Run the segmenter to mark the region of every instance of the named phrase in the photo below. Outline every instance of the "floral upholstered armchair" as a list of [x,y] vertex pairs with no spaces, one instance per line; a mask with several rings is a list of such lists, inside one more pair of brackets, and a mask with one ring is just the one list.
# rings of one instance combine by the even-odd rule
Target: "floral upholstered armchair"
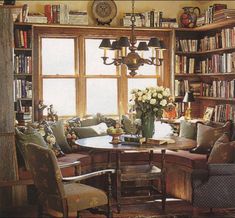
[[[53,216],[62,216],[66,218],[70,216],[75,216],[79,217],[79,211],[98,207],[104,205],[108,206],[106,210],[102,211],[108,218],[112,218],[111,199],[111,173],[115,173],[113,169],[108,169],[90,173],[78,176],[63,178],[56,159],[54,152],[51,150],[32,143],[27,145],[27,150],[26,154],[31,172],[33,176],[34,183],[38,191],[39,197],[39,209],[38,207],[39,217],[45,212]],[[106,174],[108,175],[108,195],[102,190],[80,183],[80,181],[96,176],[100,176]]]

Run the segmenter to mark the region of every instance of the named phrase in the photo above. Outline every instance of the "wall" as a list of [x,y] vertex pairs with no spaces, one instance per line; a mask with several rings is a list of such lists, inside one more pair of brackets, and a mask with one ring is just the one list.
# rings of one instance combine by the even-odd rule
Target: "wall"
[[[213,5],[215,3],[220,3],[227,4],[229,8],[235,8],[235,2],[231,1],[193,1],[166,1],[168,0],[162,1],[141,1],[137,0],[139,1],[135,1],[135,12],[141,12],[146,11],[154,9],[157,11],[163,11],[163,17],[179,17],[183,10],[181,9],[185,6],[195,6],[200,7],[201,11],[205,10],[209,5]],[[91,25],[95,24],[91,14],[91,7],[94,0],[87,1],[78,1],[18,1],[16,5],[20,5],[26,3],[30,6],[30,12],[39,12],[44,13],[44,4],[58,4],[62,3],[70,5],[70,10],[88,11],[89,17],[89,24]],[[131,0],[115,0],[116,5],[118,9],[116,18],[114,20],[111,24],[111,26],[116,26],[120,25],[120,20],[125,12],[131,12]]]

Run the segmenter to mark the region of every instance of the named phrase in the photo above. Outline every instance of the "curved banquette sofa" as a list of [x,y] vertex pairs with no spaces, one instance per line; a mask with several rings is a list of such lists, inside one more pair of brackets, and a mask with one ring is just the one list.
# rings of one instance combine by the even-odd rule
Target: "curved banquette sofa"
[[[233,164],[234,157],[227,163],[208,163],[208,159],[212,145],[208,145],[204,150],[197,146],[199,140],[203,141],[206,136],[207,137],[212,137],[213,145],[219,136],[214,134],[213,131],[206,132],[203,128],[215,129],[219,129],[220,135],[221,136],[225,133],[229,133],[229,138],[231,138],[232,130],[231,123],[219,126],[200,124],[192,124],[185,121],[180,128],[180,137],[192,138],[195,142],[196,149],[190,151],[188,150],[181,150],[167,151],[165,160],[166,162],[166,190],[168,195],[190,202],[193,206],[198,207],[216,208],[217,207],[235,207],[235,164]],[[78,149],[67,152],[64,156],[58,157],[58,163],[62,165],[72,163],[78,160],[81,162],[81,173],[106,168],[108,163],[108,153],[91,150],[78,148]],[[149,159],[148,153],[128,152],[129,153],[123,152],[121,155],[121,164],[125,165],[146,163]],[[25,165],[21,163],[19,169],[19,180],[27,180],[31,179],[31,176]],[[75,172],[74,167],[72,166],[61,169],[63,176],[73,176]],[[156,152],[154,155],[154,163],[160,165],[161,158],[160,153]],[[115,154],[111,154],[111,162],[115,164]],[[198,138],[199,131],[201,136],[205,137],[204,138],[202,139]],[[201,129],[199,129],[198,125],[202,125]],[[200,131],[204,130],[204,135]],[[234,145],[230,143],[230,147]],[[216,134],[219,132],[215,130]],[[235,144],[234,147],[232,151],[235,149]],[[91,122],[90,124],[95,124]]]

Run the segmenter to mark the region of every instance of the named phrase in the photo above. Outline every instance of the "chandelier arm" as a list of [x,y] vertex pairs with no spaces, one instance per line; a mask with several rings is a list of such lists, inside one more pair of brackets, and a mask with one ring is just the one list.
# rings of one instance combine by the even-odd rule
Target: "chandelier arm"
[[145,64],[157,66],[161,66],[163,61],[163,59],[155,58],[156,57],[151,57],[151,59],[142,59],[141,62],[142,62],[141,65]]
[[113,61],[109,63],[107,61],[108,57],[101,57],[103,60],[103,64],[108,65],[112,65],[113,63],[116,67],[117,66],[121,65],[122,61],[121,63],[121,59],[113,59]]

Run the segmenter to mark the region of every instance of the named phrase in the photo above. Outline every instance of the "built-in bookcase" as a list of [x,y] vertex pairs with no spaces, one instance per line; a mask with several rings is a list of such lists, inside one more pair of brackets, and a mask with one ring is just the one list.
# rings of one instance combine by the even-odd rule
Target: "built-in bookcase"
[[32,57],[32,25],[26,24],[15,23],[14,26],[14,79],[13,83],[14,91],[14,97],[15,111],[16,119],[18,120],[19,124],[24,125],[28,122],[33,122],[33,75],[32,68],[33,64]]
[[206,107],[214,107],[215,111],[214,118],[215,121],[223,121],[227,119],[231,119],[235,120],[235,109],[234,105],[235,101],[235,20],[229,20],[192,29],[175,29],[175,64],[174,85],[176,101],[179,101],[179,109],[180,113],[183,112],[182,100],[184,95],[187,90],[193,90],[196,101],[192,104],[195,109],[193,108],[194,116],[198,117],[202,117]]

